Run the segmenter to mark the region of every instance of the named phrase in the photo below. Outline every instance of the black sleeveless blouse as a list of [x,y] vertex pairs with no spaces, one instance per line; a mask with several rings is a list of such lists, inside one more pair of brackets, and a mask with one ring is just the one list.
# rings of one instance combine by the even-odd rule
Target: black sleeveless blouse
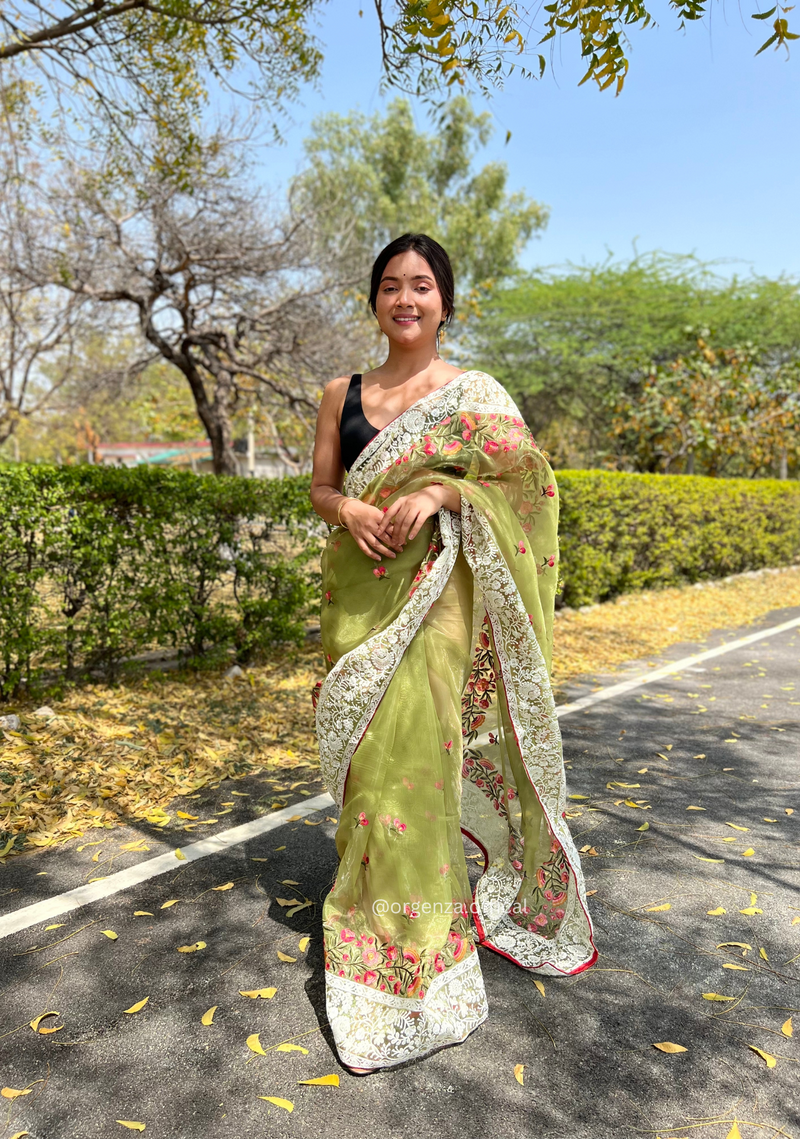
[[345,398],[340,421],[340,445],[343,464],[348,472],[366,445],[379,433],[379,429],[373,426],[365,417],[361,399],[361,374],[354,374],[351,378]]

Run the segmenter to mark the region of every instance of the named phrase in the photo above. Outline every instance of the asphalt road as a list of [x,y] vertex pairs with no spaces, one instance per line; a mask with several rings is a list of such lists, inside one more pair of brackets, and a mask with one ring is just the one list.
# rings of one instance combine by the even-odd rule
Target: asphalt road
[[[500,1139],[616,1139],[623,1136],[726,1139],[736,1118],[742,1139],[779,1135],[800,1138],[800,897],[797,871],[800,860],[800,629],[795,628],[561,720],[570,794],[573,831],[582,847],[600,956],[597,966],[573,979],[544,979],[544,997],[529,974],[497,955],[480,950],[491,1016],[465,1043],[401,1068],[355,1079],[339,1066],[325,1021],[320,909],[335,872],[332,809],[286,825],[221,854],[190,863],[113,896],[0,940],[0,1086],[31,1093],[0,1101],[0,1139],[95,1139],[132,1134],[116,1120],[142,1122],[151,1139],[248,1139],[252,1136],[288,1137],[483,1136]],[[179,830],[165,835],[146,826],[88,833],[85,841],[11,860],[0,871],[0,916],[194,840]],[[231,783],[181,806],[198,815],[239,794],[225,824],[235,825],[268,810],[268,788],[256,779]],[[798,609],[773,612],[757,625],[713,634],[702,644],[677,644],[658,660],[673,660],[800,615]],[[621,677],[586,676],[565,694],[570,699]],[[51,1009],[60,1013],[40,1025],[63,1028],[41,1036],[27,1022]],[[340,1087],[300,1085],[299,1080],[339,1073]],[[278,898],[313,902],[290,918]],[[294,1103],[291,1114],[258,1096],[277,1096]],[[267,1055],[255,1056],[245,1042],[256,1032]],[[687,1051],[668,1055],[652,1046],[667,1040]],[[271,986],[273,998],[242,997],[240,993]],[[648,662],[631,662],[623,675],[647,671]],[[308,1050],[276,1051],[274,1046],[287,1041]],[[211,1026],[200,1023],[210,1006],[218,1006]],[[176,951],[201,940],[207,945],[191,954]],[[120,849],[140,837],[148,850]],[[751,1045],[776,1059],[770,1068]],[[522,1086],[513,1075],[518,1064],[525,1065]],[[795,1037],[781,1030],[794,1015]],[[123,1011],[147,997],[141,1012]]]

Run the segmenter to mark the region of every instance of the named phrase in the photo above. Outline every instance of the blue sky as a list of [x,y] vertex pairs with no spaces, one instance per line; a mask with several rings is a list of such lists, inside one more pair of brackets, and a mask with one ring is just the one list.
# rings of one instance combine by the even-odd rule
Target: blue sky
[[[799,40],[788,62],[784,50],[754,56],[770,25],[750,19],[751,7],[717,0],[708,19],[681,32],[663,4],[655,11],[662,25],[634,35],[630,71],[621,96],[577,84],[583,70],[574,39],[556,46],[554,64],[541,82],[513,79],[486,105],[494,114],[497,130],[482,159],[501,159],[508,164],[511,186],[550,206],[551,218],[545,233],[531,242],[522,259],[527,266],[583,263],[630,257],[635,241],[640,252],[658,249],[724,262],[717,270],[724,273],[800,276],[800,231],[796,222],[800,197],[800,131]],[[285,132],[286,145],[268,150],[262,167],[266,184],[278,188],[302,163],[302,141],[313,118],[322,111],[379,111],[388,99],[379,92],[378,40],[372,7],[364,0],[364,18],[358,18],[358,1],[334,0],[323,10],[318,32],[326,57],[319,89],[305,88]],[[428,127],[424,105],[414,104],[419,127]]]

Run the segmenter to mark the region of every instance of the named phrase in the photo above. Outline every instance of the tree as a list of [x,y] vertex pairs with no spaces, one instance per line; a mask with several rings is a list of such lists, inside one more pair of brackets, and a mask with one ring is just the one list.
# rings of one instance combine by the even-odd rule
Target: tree
[[800,356],[800,284],[794,280],[756,277],[725,279],[694,257],[657,253],[638,255],[627,262],[608,261],[596,266],[536,270],[494,294],[472,336],[473,357],[500,379],[513,395],[538,438],[560,465],[623,465],[629,460],[611,423],[620,400],[636,400],[654,365],[666,365],[680,357],[701,331],[722,346],[757,343],[760,363],[769,368],[785,367]]
[[[159,357],[183,375],[210,443],[216,473],[236,473],[231,423],[238,408],[255,401],[273,418],[289,413],[293,423],[311,432],[323,381],[347,353],[346,341],[336,322],[335,300],[347,284],[342,267],[326,260],[306,219],[290,211],[280,218],[259,190],[251,190],[237,144],[212,139],[205,145],[202,176],[196,178],[190,193],[143,162],[133,188],[106,182],[99,173],[70,168],[43,191],[52,222],[48,241],[42,241],[25,270],[34,285],[59,287],[68,296],[115,313],[117,322],[129,320],[141,335],[141,367]],[[299,465],[303,457],[287,451],[284,458]]]
[[[0,444],[9,438],[22,421],[44,413],[57,397],[60,388],[75,374],[78,363],[76,344],[86,333],[91,322],[90,307],[85,297],[65,293],[49,279],[41,279],[31,272],[31,264],[48,231],[49,219],[36,205],[24,179],[18,179],[13,166],[8,166],[0,186]],[[55,372],[48,372],[48,364],[57,356],[62,364]],[[28,176],[36,176],[37,169],[27,170]]]
[[[190,160],[199,141],[196,126],[212,85],[238,93],[245,86],[254,102],[274,116],[302,83],[317,76],[322,55],[308,27],[323,0],[57,0],[46,8],[37,0],[7,0],[0,12],[0,59],[4,113],[12,117],[31,117],[40,105],[58,106],[128,145],[143,121],[161,133],[160,161],[176,168]],[[654,17],[640,0],[557,0],[545,6],[543,24],[534,26],[539,9],[496,2],[479,4],[460,0],[373,0],[379,30],[383,83],[436,100],[456,85],[488,92],[516,70],[526,77],[546,72],[546,57],[530,49],[549,41],[552,59],[556,35],[577,39],[587,69],[583,79],[620,92],[629,67],[627,30],[651,26]],[[777,0],[776,5],[752,18],[771,21],[772,31],[760,49],[785,47],[797,36],[789,30],[786,0]],[[712,0],[668,0],[680,28],[703,17],[711,7]]]
[[363,276],[354,300],[363,314],[369,267],[378,251],[393,238],[408,230],[427,232],[446,247],[454,264],[461,320],[478,311],[480,303],[497,283],[506,279],[516,270],[518,255],[534,233],[546,225],[549,210],[521,193],[508,194],[506,165],[494,162],[474,170],[474,158],[492,134],[489,114],[476,114],[465,97],[456,98],[446,106],[432,134],[417,130],[408,101],[396,99],[383,114],[323,115],[315,121],[305,146],[308,164],[292,186],[292,197],[300,210],[319,218],[318,228],[333,254],[339,247],[342,221],[354,256],[360,259]]
[[654,366],[635,399],[621,398],[616,406],[612,427],[635,470],[678,472],[751,477],[776,473],[785,478],[790,465],[796,468],[800,459],[800,360],[785,367],[768,368],[759,363],[759,354],[750,344],[738,349],[714,349],[700,336],[693,348],[670,363]]

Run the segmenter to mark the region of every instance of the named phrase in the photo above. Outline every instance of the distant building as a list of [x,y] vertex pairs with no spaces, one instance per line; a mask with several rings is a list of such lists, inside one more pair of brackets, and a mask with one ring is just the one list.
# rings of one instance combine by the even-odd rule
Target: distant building
[[[196,473],[211,473],[213,469],[210,443],[205,439],[189,442],[170,443],[158,442],[132,442],[100,443],[95,449],[95,462],[104,465],[130,468],[146,464],[189,468]],[[270,447],[256,446],[254,476],[260,478],[280,478],[297,473],[290,465],[284,462],[277,450]],[[248,473],[247,440],[235,441],[234,452],[240,474],[245,477]]]

